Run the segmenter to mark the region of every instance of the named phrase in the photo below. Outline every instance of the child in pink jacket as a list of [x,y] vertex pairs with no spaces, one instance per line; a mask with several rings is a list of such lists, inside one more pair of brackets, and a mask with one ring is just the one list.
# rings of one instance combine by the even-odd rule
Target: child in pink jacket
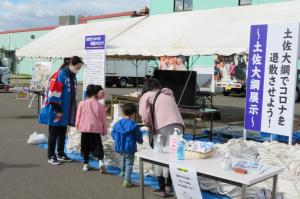
[[88,98],[85,100],[80,102],[77,110],[76,121],[75,125],[78,131],[82,132],[81,141],[81,150],[84,158],[84,162],[83,171],[88,171],[89,169],[88,163],[89,159],[89,155],[91,151],[96,151],[99,162],[100,173],[105,173],[105,166],[103,161],[104,157],[104,152],[101,137],[101,135],[106,135],[107,131],[106,110],[104,105],[99,102],[99,100],[104,99],[104,91],[102,87],[98,85],[88,85],[87,89],[86,94]]

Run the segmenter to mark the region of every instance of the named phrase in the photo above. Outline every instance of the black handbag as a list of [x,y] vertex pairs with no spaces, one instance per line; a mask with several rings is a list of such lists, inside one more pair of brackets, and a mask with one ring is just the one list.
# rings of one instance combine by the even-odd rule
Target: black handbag
[[153,102],[150,107],[151,118],[152,126],[152,132],[149,132],[149,143],[152,149],[153,147],[154,149],[154,136],[156,135],[155,122],[155,105],[158,97],[161,93],[161,90],[157,92],[154,98]]

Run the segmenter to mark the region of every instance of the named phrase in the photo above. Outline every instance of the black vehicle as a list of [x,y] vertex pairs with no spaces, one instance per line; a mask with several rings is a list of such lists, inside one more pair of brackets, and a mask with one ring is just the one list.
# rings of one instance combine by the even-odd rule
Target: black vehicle
[[9,68],[4,65],[1,59],[0,60],[0,89],[2,89],[6,86],[9,85]]

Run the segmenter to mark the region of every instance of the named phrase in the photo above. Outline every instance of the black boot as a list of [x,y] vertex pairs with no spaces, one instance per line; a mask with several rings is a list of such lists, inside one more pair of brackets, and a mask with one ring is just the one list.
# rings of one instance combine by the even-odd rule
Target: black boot
[[173,192],[172,183],[172,179],[170,173],[169,174],[168,178],[166,178],[165,189],[166,193],[171,194]]
[[167,194],[165,190],[165,178],[162,176],[157,176],[158,186],[159,184],[159,189],[154,191],[155,195],[160,197],[165,198],[167,197]]

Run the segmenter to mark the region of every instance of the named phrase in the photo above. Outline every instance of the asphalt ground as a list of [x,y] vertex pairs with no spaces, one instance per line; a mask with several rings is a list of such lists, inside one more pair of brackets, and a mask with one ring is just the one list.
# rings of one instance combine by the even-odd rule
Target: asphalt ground
[[[29,145],[26,142],[30,134],[35,131],[42,133],[47,133],[47,128],[37,124],[37,100],[35,100],[32,108],[28,109],[29,100],[17,100],[15,94],[0,93],[0,192],[0,199],[99,199],[140,199],[139,191],[138,187],[127,189],[121,187],[122,182],[120,177],[111,175],[102,175],[97,171],[82,172],[82,164],[74,162],[58,166],[52,166],[47,163],[46,151],[35,146]],[[215,123],[216,127],[232,122],[243,122],[245,98],[241,96],[230,96],[226,97],[219,95],[214,98],[214,104],[220,109],[222,120]],[[107,99],[109,100],[109,94],[124,94],[134,92],[136,89],[120,89],[114,88],[112,89],[107,89]],[[155,198],[150,188],[146,188],[146,198]],[[296,114],[300,114],[300,104],[296,103]]]
[[[82,172],[82,164],[75,162],[66,164],[59,166],[53,166],[47,163],[46,151],[35,146],[29,145],[26,142],[30,134],[35,131],[44,133],[48,130],[43,126],[38,125],[36,121],[36,109],[37,105],[35,102],[32,109],[28,109],[29,100],[16,100],[15,94],[8,94],[0,93],[0,186],[0,199],[140,199],[139,188],[137,187],[127,189],[121,188],[122,182],[121,177],[106,174],[102,175],[97,171]],[[146,188],[146,194],[147,198],[155,198],[150,188]]]

